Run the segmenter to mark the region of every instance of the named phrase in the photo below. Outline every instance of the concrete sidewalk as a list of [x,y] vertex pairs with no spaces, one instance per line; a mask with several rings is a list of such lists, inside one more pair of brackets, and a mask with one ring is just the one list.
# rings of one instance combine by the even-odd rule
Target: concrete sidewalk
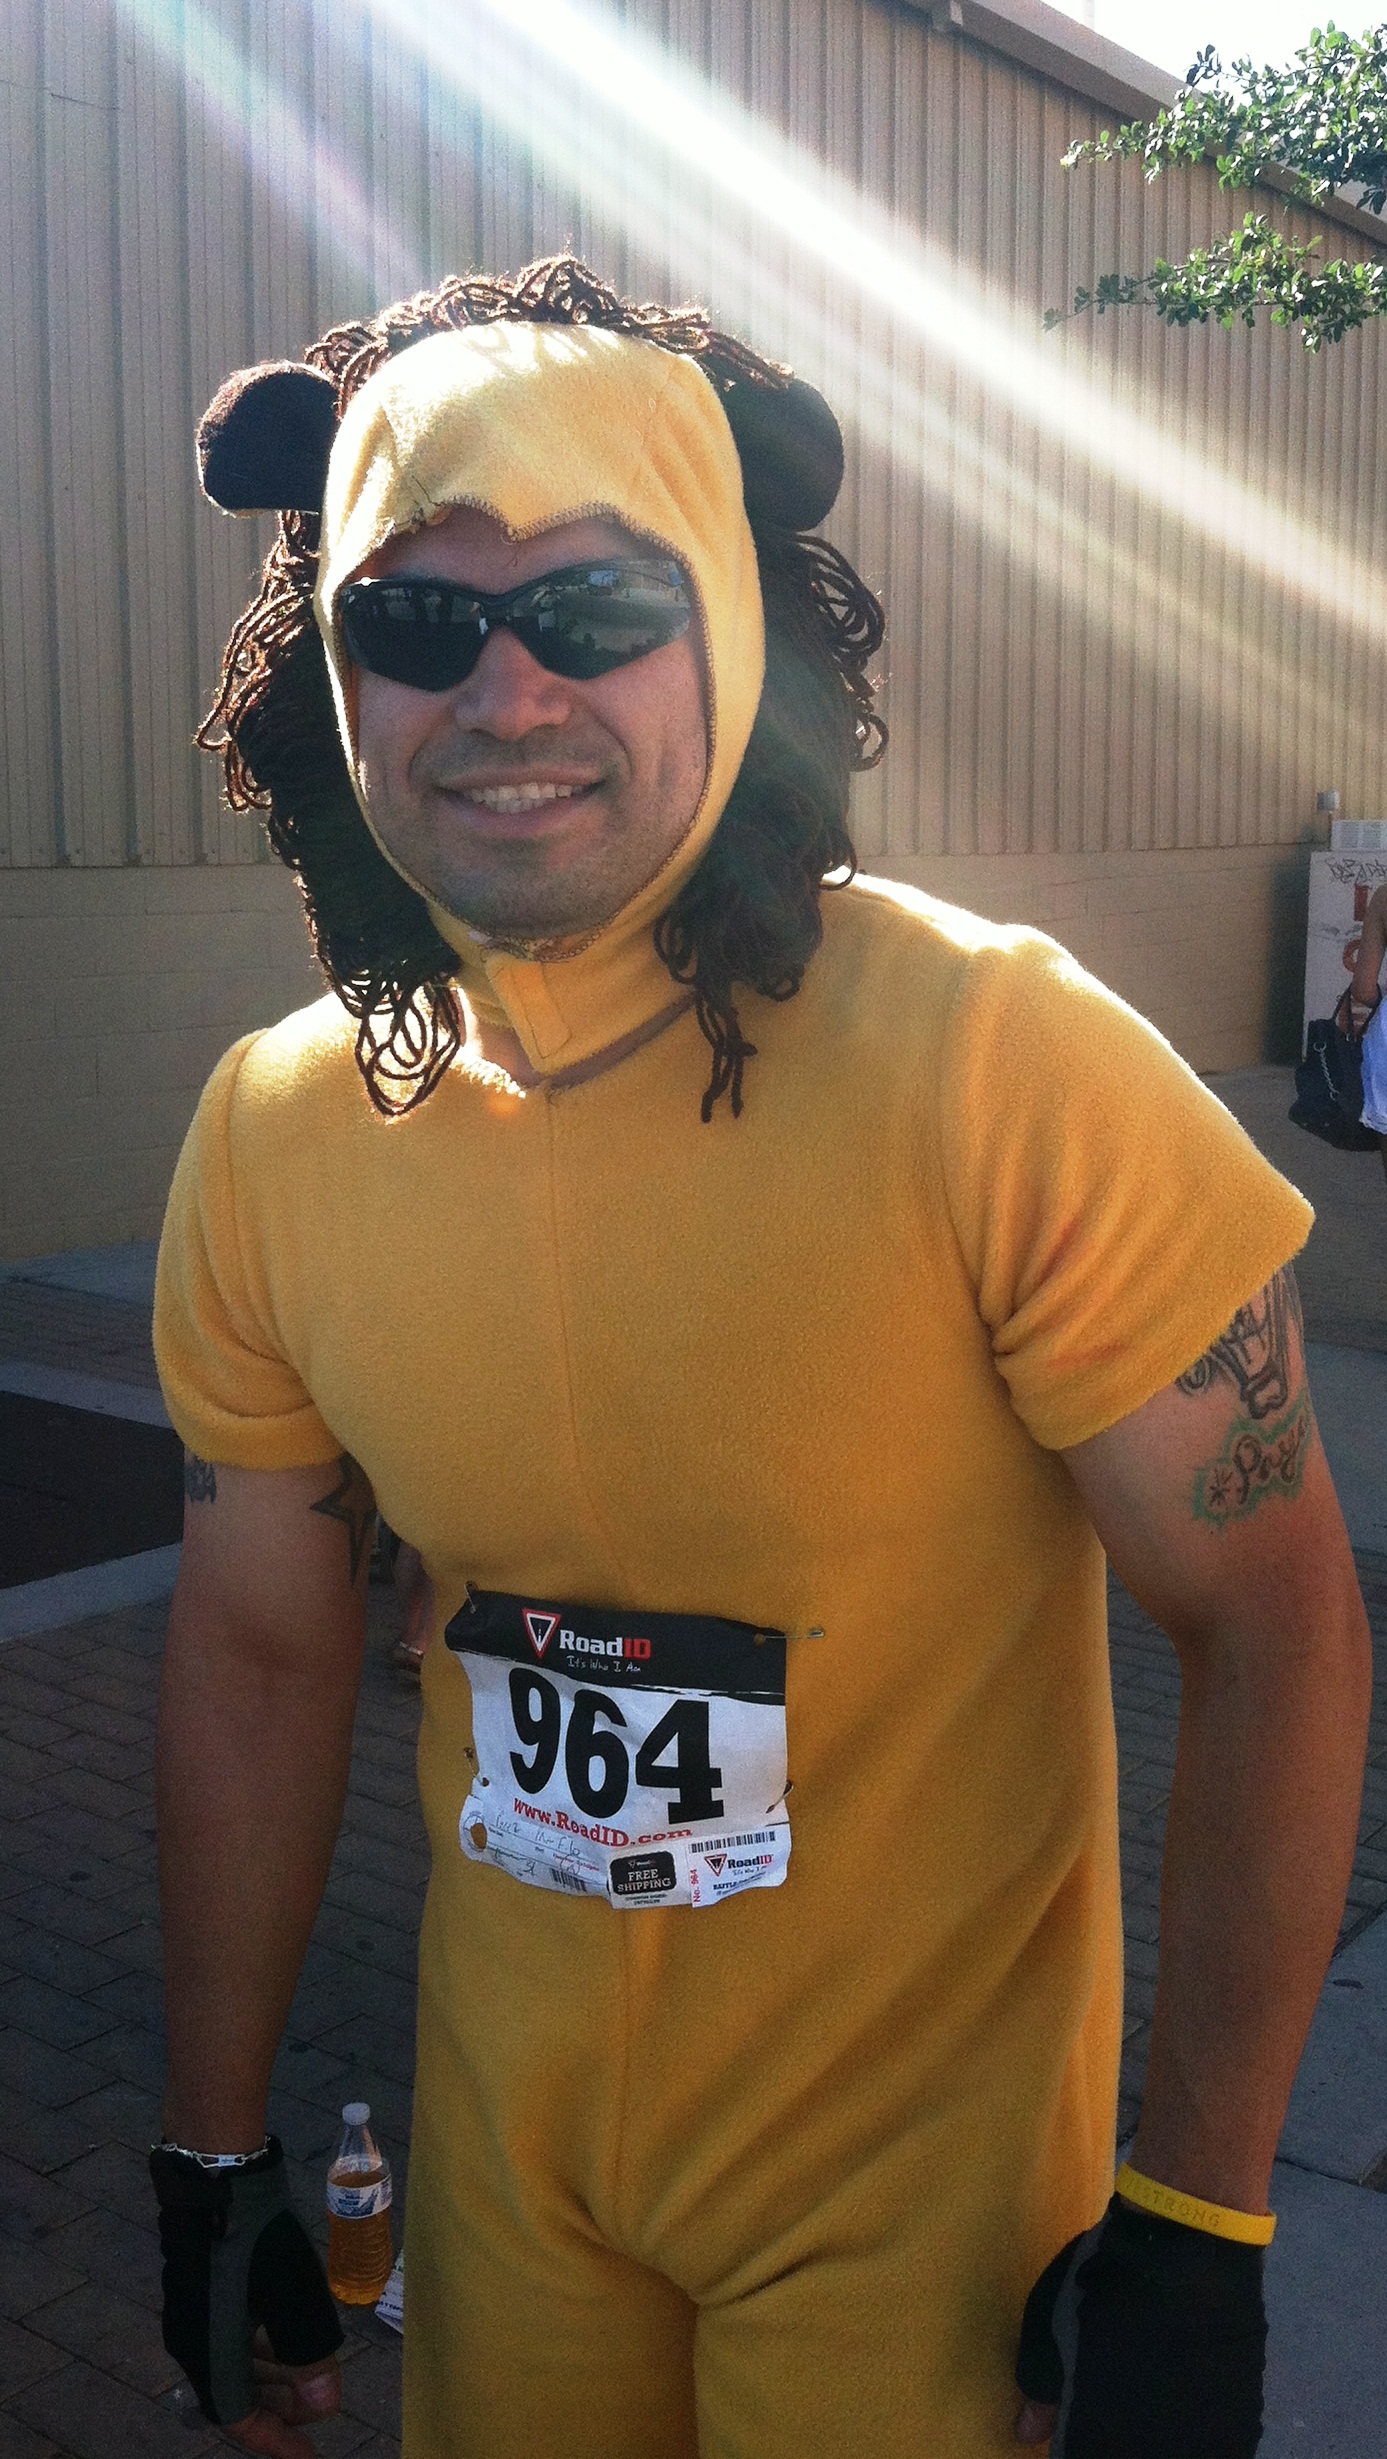
[[1387,2303],[1381,2288],[1387,2269],[1387,2116],[1387,1921],[1377,1920],[1334,1960],[1294,2091],[1272,2190],[1280,2224],[1267,2269],[1271,2326],[1265,2459],[1378,2459],[1387,2448],[1383,2387],[1387,2380]]

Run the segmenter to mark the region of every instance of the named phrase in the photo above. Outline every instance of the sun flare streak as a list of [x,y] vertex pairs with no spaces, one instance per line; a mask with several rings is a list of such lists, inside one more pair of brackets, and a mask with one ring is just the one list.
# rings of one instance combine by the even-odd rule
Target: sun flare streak
[[[1215,580],[1208,598],[1122,542],[1151,511],[1349,626],[1358,644],[1383,645],[1387,620],[1375,569],[1330,532],[1294,516],[1166,432],[1141,404],[1086,373],[1073,337],[1041,338],[1035,308],[984,290],[971,269],[636,30],[572,0],[466,0],[464,40],[457,6],[438,0],[368,0],[367,82],[387,56],[427,71],[432,90],[470,120],[474,113],[530,156],[552,208],[570,202],[588,245],[666,254],[678,281],[718,300],[720,312],[813,375],[828,376],[826,337],[854,337],[847,385],[839,355],[833,393],[870,452],[964,516],[1007,560],[1029,566],[1051,597],[1102,617],[1113,638],[1179,676],[1204,705],[1256,725],[1245,694],[1253,680],[1288,713],[1312,723],[1323,682],[1290,655],[1226,619]],[[189,97],[282,211],[296,218],[366,299],[421,283],[427,270],[372,187],[348,168],[366,132],[314,116],[311,80],[292,97],[193,0],[112,0],[189,88]],[[445,115],[434,141],[470,144],[464,123],[450,140]],[[1343,712],[1355,740],[1369,729]]]
[[[643,237],[673,223],[681,255],[712,256],[727,289],[727,210],[800,263],[801,313],[818,312],[824,279],[981,389],[990,402],[1234,556],[1339,616],[1351,605],[1356,627],[1380,644],[1387,643],[1387,615],[1376,570],[1338,541],[1225,472],[1073,364],[1073,344],[1040,338],[1035,309],[981,293],[976,276],[920,234],[882,212],[863,193],[631,29],[567,0],[472,0],[474,42],[458,44],[455,15],[432,0],[372,0],[373,14],[410,36],[436,76],[506,124],[576,196],[629,227],[639,205]],[[754,289],[777,292],[776,272],[768,266]]]
[[[112,4],[175,75],[187,77],[191,96],[206,124],[215,127],[270,196],[330,249],[344,268],[371,285],[382,260],[401,261],[401,235],[392,229],[342,164],[335,130],[298,110],[272,77],[229,39],[195,0],[115,0]],[[405,255],[403,286],[416,288],[425,277],[419,260]]]

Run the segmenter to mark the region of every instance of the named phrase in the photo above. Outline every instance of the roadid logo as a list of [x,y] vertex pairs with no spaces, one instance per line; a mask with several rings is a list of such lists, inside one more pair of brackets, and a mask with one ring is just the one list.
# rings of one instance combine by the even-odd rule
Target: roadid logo
[[529,1638],[537,1656],[543,1657],[559,1625],[559,1615],[534,1609],[523,1609],[523,1618]]
[[[565,1627],[559,1631],[559,1647],[565,1654],[624,1659],[628,1661],[645,1662],[651,1658],[652,1646],[648,1638],[637,1636],[617,1636],[609,1640],[594,1638]],[[527,1624],[532,1618],[526,1613]]]

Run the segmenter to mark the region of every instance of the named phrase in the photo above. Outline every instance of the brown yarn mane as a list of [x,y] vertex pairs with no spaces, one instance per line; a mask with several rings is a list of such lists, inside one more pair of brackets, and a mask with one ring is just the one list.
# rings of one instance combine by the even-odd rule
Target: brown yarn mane
[[[878,761],[887,741],[867,671],[884,638],[880,604],[840,552],[824,540],[753,521],[766,617],[767,682],[741,771],[704,859],[655,928],[655,946],[675,980],[688,985],[713,1064],[701,1111],[706,1122],[724,1093],[740,1114],[745,1063],[756,1051],[744,1033],[733,990],[740,984],[776,1002],[793,997],[821,937],[820,890],[850,879],[857,861],[846,823],[850,775]],[[357,1024],[356,1057],[373,1104],[387,1116],[411,1111],[433,1090],[461,1046],[463,1024],[452,951],[434,928],[422,899],[391,869],[360,818],[341,746],[326,661],[313,610],[320,527],[316,514],[283,513],[257,595],[233,627],[224,655],[219,690],[195,740],[221,755],[230,806],[262,810],[271,845],[297,877],[321,970]],[[720,391],[736,381],[783,387],[788,371],[713,326],[703,308],[627,301],[573,256],[539,260],[516,277],[456,276],[369,319],[333,327],[303,354],[337,384],[339,418],[358,389],[392,354],[434,333],[498,321],[591,324],[697,358]]]

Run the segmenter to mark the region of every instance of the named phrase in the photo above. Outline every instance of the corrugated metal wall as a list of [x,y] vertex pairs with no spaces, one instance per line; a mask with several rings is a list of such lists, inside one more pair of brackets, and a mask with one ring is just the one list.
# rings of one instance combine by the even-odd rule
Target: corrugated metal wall
[[[586,20],[497,0],[8,0],[4,21],[0,386],[0,860],[19,866],[255,860],[258,832],[218,808],[212,768],[188,743],[264,539],[194,498],[190,438],[196,414],[233,365],[298,351],[322,326],[457,268],[508,268],[568,242],[632,290],[708,297],[719,316],[820,380],[853,429],[854,474],[833,528],[889,600],[891,756],[860,796],[859,833],[867,856],[1233,845],[1295,839],[1326,783],[1357,813],[1387,810],[1386,473],[1378,446],[1386,333],[1380,326],[1315,359],[1280,331],[1169,334],[1136,315],[1042,335],[1039,312],[1106,267],[1140,268],[1229,223],[1210,175],[1144,186],[1125,172],[1061,172],[1063,146],[1104,117],[1080,99],[884,0],[648,0]],[[1364,244],[1321,222],[1329,254]]]

